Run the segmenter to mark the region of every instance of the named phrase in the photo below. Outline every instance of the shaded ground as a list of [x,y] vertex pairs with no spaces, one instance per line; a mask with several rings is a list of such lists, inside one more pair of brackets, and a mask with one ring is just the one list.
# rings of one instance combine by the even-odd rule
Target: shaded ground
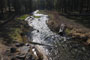
[[76,15],[77,16],[72,15],[68,16],[70,15],[62,15],[64,16],[68,19],[75,21],[75,22],[79,23],[88,28],[90,28],[90,23],[89,25],[90,21],[90,16],[86,15],[87,16],[83,15],[85,16],[81,15],[82,16]]

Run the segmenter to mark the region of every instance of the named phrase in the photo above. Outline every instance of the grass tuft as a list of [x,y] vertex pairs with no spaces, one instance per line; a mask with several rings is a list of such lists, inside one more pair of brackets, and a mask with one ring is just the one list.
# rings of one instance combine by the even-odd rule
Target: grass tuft
[[24,19],[31,15],[27,14],[24,14],[26,15],[23,15],[15,19],[24,20],[26,20]]
[[11,32],[10,31],[9,35],[11,38],[12,39],[18,41],[16,40],[22,41],[22,38],[20,34],[22,32],[20,28],[13,28]]
[[67,28],[66,31],[66,32],[68,36],[71,32],[71,30]]

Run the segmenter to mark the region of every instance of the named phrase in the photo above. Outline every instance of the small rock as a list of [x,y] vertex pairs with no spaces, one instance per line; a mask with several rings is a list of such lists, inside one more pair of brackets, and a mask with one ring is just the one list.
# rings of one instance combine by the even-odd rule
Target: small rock
[[76,52],[79,50],[75,49],[75,53]]
[[16,55],[16,58],[21,59],[23,59],[24,60],[26,55],[24,54],[20,54],[22,55]]
[[39,32],[39,30],[36,31]]
[[27,21],[31,18],[29,17],[28,17],[24,20]]
[[88,38],[86,35],[85,37],[81,37],[81,38],[85,43],[88,39]]
[[37,56],[36,50],[33,48],[32,50],[35,56],[36,55]]
[[26,46],[30,46],[30,44],[28,43],[25,44]]
[[47,16],[47,18],[50,18],[50,16]]
[[17,43],[15,44],[17,48],[18,47],[24,46],[24,43]]
[[30,51],[30,47],[26,46],[22,46],[24,47],[20,47],[18,50],[22,53],[20,54],[24,54],[28,53],[29,49]]
[[86,50],[85,47],[82,47],[82,50],[85,51]]
[[90,39],[88,39],[87,42],[88,45],[90,45]]
[[59,35],[62,36],[66,35],[65,34],[66,28],[67,28],[65,24],[61,24],[59,31]]
[[40,21],[40,19],[37,20]]
[[31,60],[32,59],[32,55],[29,53],[28,53],[25,59],[27,60]]
[[12,58],[10,59],[12,60],[16,60],[16,58],[14,57]]
[[34,19],[33,15],[32,17],[31,15],[32,21]]
[[16,52],[16,48],[10,48],[10,53],[15,53]]

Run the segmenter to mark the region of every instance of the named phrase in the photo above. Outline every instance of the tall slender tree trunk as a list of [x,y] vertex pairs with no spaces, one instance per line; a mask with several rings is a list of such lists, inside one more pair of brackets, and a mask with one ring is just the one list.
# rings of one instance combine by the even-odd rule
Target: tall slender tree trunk
[[8,6],[9,12],[11,12],[11,8],[10,3],[11,5],[10,0],[6,0],[8,1]]

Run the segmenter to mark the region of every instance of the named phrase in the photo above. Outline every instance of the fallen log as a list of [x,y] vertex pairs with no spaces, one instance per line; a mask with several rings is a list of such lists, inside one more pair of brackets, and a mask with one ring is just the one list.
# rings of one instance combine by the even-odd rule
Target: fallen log
[[55,47],[55,46],[43,44],[35,42],[29,42],[30,44],[39,45],[44,46]]

